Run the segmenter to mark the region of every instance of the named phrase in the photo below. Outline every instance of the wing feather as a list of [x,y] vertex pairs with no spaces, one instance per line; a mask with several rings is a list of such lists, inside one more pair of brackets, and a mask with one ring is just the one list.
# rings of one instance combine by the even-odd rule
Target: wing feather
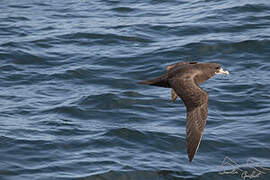
[[207,116],[207,104],[205,103],[199,107],[187,112],[186,133],[187,145],[187,151],[189,158],[190,162],[191,162],[199,147],[203,133],[204,128],[206,124]]
[[182,76],[169,80],[170,85],[181,99],[182,99],[185,105],[187,110],[186,121],[186,130],[187,148],[187,152],[189,157],[190,163],[197,151],[200,144],[207,118],[208,104],[208,93],[203,90],[195,83],[194,78],[198,72],[189,72],[191,73],[186,73]]

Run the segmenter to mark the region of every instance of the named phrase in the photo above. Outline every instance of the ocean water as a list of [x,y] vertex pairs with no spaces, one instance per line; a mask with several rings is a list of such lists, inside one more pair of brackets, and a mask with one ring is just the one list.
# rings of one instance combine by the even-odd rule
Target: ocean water
[[[188,0],[59,0],[27,0],[23,1],[3,0],[0,6],[0,128],[0,180],[46,180],[57,179],[114,180],[209,180],[270,179],[270,17],[270,2],[266,0]],[[209,94],[208,119],[200,147],[193,161],[189,163],[186,151],[185,122],[185,106],[181,100],[171,104],[170,89],[141,85],[136,82],[158,76],[165,72],[165,66],[180,61],[218,62],[225,70],[231,71],[229,76],[218,75],[201,85]]]

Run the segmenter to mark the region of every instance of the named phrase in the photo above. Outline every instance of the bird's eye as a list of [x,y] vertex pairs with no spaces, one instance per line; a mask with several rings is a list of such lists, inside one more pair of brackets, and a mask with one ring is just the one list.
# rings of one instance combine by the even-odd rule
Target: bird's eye
[[218,70],[219,68],[217,65],[216,69]]

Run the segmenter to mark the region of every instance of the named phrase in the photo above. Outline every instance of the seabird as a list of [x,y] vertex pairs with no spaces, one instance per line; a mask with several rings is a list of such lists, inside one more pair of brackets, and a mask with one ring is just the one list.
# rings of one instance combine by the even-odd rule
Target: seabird
[[163,87],[167,88],[171,88],[172,103],[180,96],[186,107],[186,140],[187,152],[190,163],[194,157],[194,156],[197,151],[200,144],[204,129],[206,124],[208,108],[208,93],[200,88],[199,84],[202,83],[217,74],[224,74],[228,75],[230,73],[228,71],[224,71],[221,66],[216,63],[199,63],[195,61],[190,62],[181,62],[167,66],[166,68],[167,72],[159,77],[153,79],[140,82],[140,84],[144,84]]

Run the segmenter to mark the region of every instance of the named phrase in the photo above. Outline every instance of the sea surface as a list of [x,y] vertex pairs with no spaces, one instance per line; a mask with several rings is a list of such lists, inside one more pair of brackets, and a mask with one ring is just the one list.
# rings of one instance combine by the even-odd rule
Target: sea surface
[[[270,0],[264,0],[76,0],[2,0],[0,6],[0,169],[0,180],[145,180],[235,180],[248,179],[269,180],[270,174]],[[181,61],[216,62],[230,72],[229,76],[217,75],[200,86],[209,93],[208,119],[200,147],[191,164],[186,152],[186,108],[180,99],[172,104],[169,89],[138,84],[139,81],[153,78],[164,73],[166,66]]]

